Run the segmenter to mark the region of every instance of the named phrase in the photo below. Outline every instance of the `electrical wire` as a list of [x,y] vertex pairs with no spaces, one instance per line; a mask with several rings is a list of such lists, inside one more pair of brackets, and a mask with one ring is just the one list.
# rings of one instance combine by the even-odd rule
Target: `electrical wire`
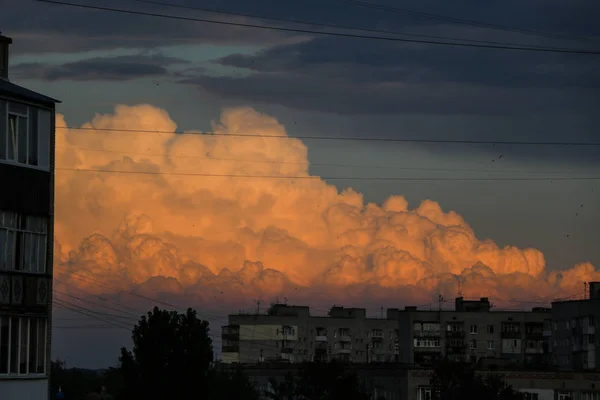
[[152,175],[175,176],[200,177],[229,178],[254,179],[270,179],[311,180],[344,180],[377,181],[595,181],[600,180],[600,176],[572,177],[515,177],[511,178],[499,177],[476,178],[466,177],[383,177],[379,176],[371,177],[343,176],[313,176],[309,175],[305,176],[267,175],[233,174],[193,173],[175,172],[141,171],[112,170],[100,169],[68,168],[59,168],[55,170],[66,171],[96,173],[129,174],[134,175]]
[[547,174],[576,174],[580,172],[572,171],[529,171],[510,169],[497,169],[441,168],[407,167],[392,165],[372,165],[350,164],[320,163],[314,163],[306,161],[300,162],[272,160],[255,160],[235,158],[211,157],[189,156],[181,154],[176,155],[172,154],[165,154],[141,152],[123,151],[108,149],[99,149],[76,146],[57,146],[58,149],[70,149],[94,152],[117,154],[146,156],[151,157],[218,161],[226,161],[240,163],[253,163],[264,164],[287,165],[303,165],[313,167],[367,168],[376,169],[385,169],[419,171],[467,172],[490,173]]
[[81,8],[100,11],[105,11],[133,15],[154,17],[182,21],[187,21],[227,26],[231,26],[287,32],[360,39],[381,40],[381,41],[396,42],[463,47],[509,50],[574,54],[600,55],[600,51],[569,49],[535,48],[519,46],[504,46],[469,43],[460,43],[444,41],[424,40],[408,39],[393,37],[374,36],[333,32],[319,31],[307,29],[291,28],[245,23],[241,23],[188,17],[138,11],[107,7],[88,5],[63,1],[51,0],[33,0],[43,3]]
[[368,8],[376,9],[389,12],[395,12],[407,15],[417,16],[430,19],[439,20],[460,24],[481,27],[510,32],[514,32],[557,39],[580,41],[595,43],[600,43],[587,37],[564,35],[528,29],[513,28],[500,25],[459,18],[451,17],[437,14],[421,12],[403,8],[374,3],[358,0],[332,0],[338,2]]
[[571,50],[563,48],[542,46],[525,45],[506,42],[489,41],[472,39],[456,38],[440,36],[409,33],[396,31],[366,28],[362,28],[353,26],[323,23],[305,20],[300,20],[265,16],[220,10],[211,8],[196,7],[150,0],[129,0],[135,2],[174,8],[212,13],[230,16],[276,21],[277,22],[300,24],[327,28],[347,30],[374,33],[425,38],[432,39],[448,40],[499,45],[508,46],[516,46],[536,48]]
[[393,138],[371,137],[329,136],[301,135],[296,136],[280,135],[248,134],[208,132],[170,131],[135,129],[99,128],[89,127],[82,127],[64,126],[56,128],[57,132],[65,129],[79,131],[87,131],[131,133],[139,134],[142,133],[174,135],[175,134],[200,135],[207,137],[245,137],[250,138],[283,139],[322,140],[345,141],[362,141],[404,143],[439,144],[498,145],[543,146],[600,146],[600,142],[562,142],[540,141],[506,141],[484,140],[421,139],[411,138]]

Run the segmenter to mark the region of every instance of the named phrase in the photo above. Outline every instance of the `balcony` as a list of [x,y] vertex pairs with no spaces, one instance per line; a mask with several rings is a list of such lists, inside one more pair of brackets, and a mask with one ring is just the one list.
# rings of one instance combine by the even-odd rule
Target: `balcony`
[[507,331],[503,331],[505,332],[501,332],[501,338],[506,339],[520,339],[521,337],[521,332]]
[[326,335],[318,335],[315,337],[315,341],[318,342],[327,342],[328,339]]
[[352,340],[350,335],[346,334],[341,334],[343,335],[337,335],[336,340],[340,342],[351,342]]
[[441,333],[439,330],[437,331],[414,331],[413,336],[416,337],[440,337]]
[[225,346],[222,346],[222,352],[225,353],[239,353],[239,345],[229,345]]
[[465,332],[463,331],[446,331],[446,337],[453,338],[462,338],[465,336]]
[[350,354],[352,352],[352,348],[351,347],[347,347],[345,348],[339,348],[334,350],[334,353],[339,354]]
[[543,336],[545,337],[549,337],[552,336],[552,331],[548,329],[549,330],[544,330],[543,332]]
[[582,329],[582,333],[587,335],[590,334],[595,334],[595,327],[593,326],[591,326],[587,325],[589,326],[584,326]]
[[526,354],[542,354],[544,353],[542,348],[526,348],[525,351]]
[[239,339],[240,329],[239,331],[239,326],[235,325],[231,325],[229,326],[223,326],[222,329],[222,339],[227,340],[235,340]]
[[371,334],[371,339],[374,340],[383,340],[384,338],[384,332],[382,331],[373,331]]

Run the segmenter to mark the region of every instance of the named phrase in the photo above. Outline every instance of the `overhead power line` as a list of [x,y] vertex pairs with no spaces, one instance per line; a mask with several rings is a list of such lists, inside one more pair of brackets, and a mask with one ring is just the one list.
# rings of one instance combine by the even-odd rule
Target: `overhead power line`
[[530,170],[500,169],[464,168],[438,168],[416,167],[406,167],[394,165],[374,165],[352,164],[322,163],[314,163],[307,161],[298,162],[290,161],[268,160],[256,160],[235,158],[215,157],[188,156],[183,154],[138,152],[107,149],[99,149],[76,146],[57,146],[58,149],[69,149],[112,154],[137,155],[147,157],[153,157],[196,160],[219,161],[223,161],[239,163],[250,163],[280,165],[294,165],[316,167],[353,168],[385,169],[398,170],[421,171],[465,172],[494,173],[538,174],[576,174],[582,172],[572,171],[546,171],[542,170],[534,171]]
[[500,177],[478,178],[450,177],[366,177],[344,176],[297,176],[275,175],[226,174],[196,173],[145,171],[136,171],[76,168],[56,168],[56,170],[80,172],[121,174],[144,175],[192,176],[199,177],[241,178],[246,179],[250,178],[257,179],[286,179],[309,180],[356,180],[379,181],[576,181],[580,180],[585,181],[596,180],[600,180],[600,176],[574,177],[520,177],[508,178]]
[[595,43],[599,42],[586,37],[567,35],[545,32],[529,29],[515,28],[472,20],[416,11],[404,8],[379,4],[358,0],[332,0],[338,2],[368,8],[376,9],[384,11],[393,12],[409,15],[455,23],[460,24],[505,31],[552,38],[557,39],[571,40]]
[[312,21],[263,16],[261,15],[241,13],[208,8],[183,5],[150,0],[129,0],[134,2],[195,11],[199,11],[224,15],[266,20],[322,27],[326,28],[347,30],[374,33],[434,39],[449,40],[466,42],[491,44],[505,46],[516,46],[536,48],[571,50],[563,48],[542,46],[524,45],[508,42],[489,41],[472,39],[456,38],[441,36],[410,33],[388,30],[367,28],[345,25],[322,23]]
[[[511,141],[479,140],[426,139],[404,138],[359,137],[299,135],[295,136],[281,135],[247,134],[208,132],[165,131],[156,130],[134,129],[101,128],[87,127],[68,127],[57,127],[58,132],[63,129],[86,131],[111,132],[145,133],[160,134],[167,134],[171,135],[176,134],[202,135],[206,137],[242,137],[255,138],[278,139],[328,140],[353,141],[391,142],[404,143],[454,144],[475,144],[498,145],[522,145],[545,146],[600,146],[600,142],[561,142],[539,141]],[[45,0],[35,0],[38,1],[47,1]]]
[[188,17],[146,12],[115,8],[88,5],[63,1],[49,0],[35,0],[35,1],[49,4],[66,6],[125,14],[162,18],[174,20],[195,22],[213,24],[227,26],[233,26],[295,33],[299,33],[349,38],[379,40],[384,41],[436,45],[507,50],[509,50],[562,53],[596,55],[600,55],[599,51],[568,49],[540,48],[517,46],[505,46],[470,43],[460,43],[443,41],[407,39],[401,38],[363,35],[335,32],[318,31],[307,29],[291,28],[245,23],[241,23]]

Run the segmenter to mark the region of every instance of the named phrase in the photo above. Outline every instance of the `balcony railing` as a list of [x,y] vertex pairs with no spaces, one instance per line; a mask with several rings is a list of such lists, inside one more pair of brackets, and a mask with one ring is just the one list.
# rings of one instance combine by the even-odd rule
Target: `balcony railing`
[[441,333],[439,330],[437,331],[414,331],[414,337],[440,337]]
[[327,342],[327,340],[328,340],[326,335],[318,335],[315,337],[315,341],[320,342]]
[[466,336],[464,331],[446,331],[446,336],[449,337],[454,337],[458,338]]
[[589,326],[584,326],[582,329],[582,333],[585,334],[595,334],[595,328],[596,327],[592,326],[587,325]]
[[508,331],[504,331],[500,333],[502,338],[513,339],[517,339],[521,338],[521,332]]
[[351,342],[351,340],[352,340],[350,335],[344,334],[340,335],[338,334],[336,338],[337,341],[344,342]]

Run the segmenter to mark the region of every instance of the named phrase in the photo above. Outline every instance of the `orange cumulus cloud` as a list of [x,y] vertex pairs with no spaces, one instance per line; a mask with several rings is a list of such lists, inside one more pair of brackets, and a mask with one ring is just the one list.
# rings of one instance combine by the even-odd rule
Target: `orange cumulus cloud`
[[[543,253],[535,249],[501,248],[489,239],[479,240],[467,222],[458,213],[443,210],[436,201],[426,200],[412,210],[403,196],[392,196],[379,205],[364,202],[361,194],[348,187],[342,190],[308,173],[307,147],[298,139],[268,137],[287,135],[284,127],[274,118],[249,108],[225,109],[217,122],[213,122],[213,135],[199,132],[175,133],[177,126],[165,111],[150,105],[119,106],[111,114],[97,115],[81,129],[69,129],[63,116],[57,116],[56,233],[55,253],[57,284],[63,291],[77,290],[92,294],[106,292],[110,288],[148,293],[167,293],[171,296],[208,302],[226,297],[229,302],[288,296],[298,302],[355,301],[377,298],[393,302],[428,299],[439,292],[451,298],[459,287],[465,296],[488,296],[499,302],[519,299],[546,300],[580,290],[582,281],[600,280],[600,273],[588,262],[560,272],[546,272]],[[272,176],[290,176],[275,180]]]

